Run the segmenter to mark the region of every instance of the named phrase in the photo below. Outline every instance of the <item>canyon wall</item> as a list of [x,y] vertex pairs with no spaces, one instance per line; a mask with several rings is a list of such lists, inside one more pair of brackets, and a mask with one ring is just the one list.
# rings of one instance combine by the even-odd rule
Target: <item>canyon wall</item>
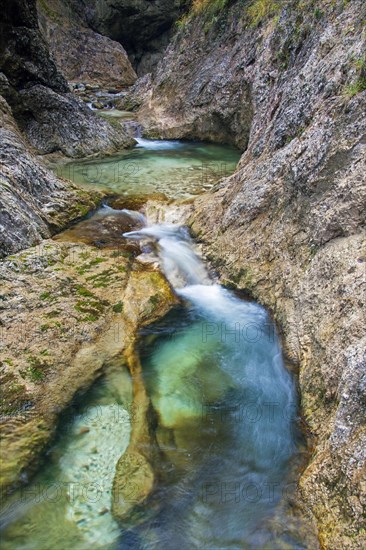
[[56,63],[68,81],[88,83],[100,86],[119,89],[125,86],[130,86],[135,82],[137,77],[124,49],[121,44],[92,30],[86,22],[70,4],[56,0],[39,0],[37,4],[40,25],[53,57]]
[[101,195],[95,192],[91,193],[83,191],[70,183],[55,177],[36,155],[57,152],[72,157],[92,155],[102,151],[107,153],[131,145],[134,141],[123,127],[116,128],[91,112],[85,104],[70,93],[67,82],[54,63],[39,28],[35,1],[16,0],[10,3],[1,0],[0,5],[3,14],[0,27],[0,127],[1,145],[0,168],[0,226],[1,234],[0,257],[31,245],[60,229],[70,222],[84,215],[100,201]]
[[302,413],[308,428],[311,458],[299,481],[298,498],[317,522],[321,546],[328,549],[365,548],[365,411],[366,380],[365,335],[366,195],[365,176],[366,121],[365,2],[358,0],[347,2],[285,2],[280,9],[267,1],[268,11],[260,17],[241,2],[229,2],[223,10],[195,12],[183,22],[151,80],[138,83],[135,88],[140,118],[147,126],[147,135],[174,138],[204,139],[235,144],[244,151],[235,174],[219,182],[213,191],[197,199],[191,222],[193,232],[202,243],[204,252],[227,286],[247,289],[255,298],[272,310],[282,332],[286,355],[298,366]]
[[160,59],[174,32],[174,24],[187,9],[192,0],[156,0],[152,2],[148,0],[67,0],[67,4],[82,17],[88,26],[99,33],[121,43],[126,49],[134,67],[140,76],[153,70]]

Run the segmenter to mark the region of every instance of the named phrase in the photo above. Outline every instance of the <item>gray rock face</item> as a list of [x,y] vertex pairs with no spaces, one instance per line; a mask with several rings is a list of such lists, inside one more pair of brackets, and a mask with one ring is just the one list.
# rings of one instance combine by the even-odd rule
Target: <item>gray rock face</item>
[[[30,150],[30,144],[41,153],[58,151],[70,156],[86,156],[102,151],[108,152],[132,144],[133,140],[121,125],[116,129],[95,115],[79,100],[69,93],[68,85],[51,58],[38,26],[35,0],[15,0],[9,5],[1,4],[3,14],[0,31],[0,130],[1,137],[0,160],[0,251],[1,257],[31,245],[59,230],[72,221],[86,214],[100,199],[100,195],[87,193],[65,181],[60,180],[42,166]],[[29,141],[21,134],[20,129],[25,133]]]
[[42,238],[46,238],[72,221],[84,215],[101,200],[101,195],[95,192],[91,193],[82,190],[68,182],[59,179],[41,165],[29,151],[12,116],[11,109],[0,95],[0,140],[1,144],[0,153],[0,258],[39,242]]
[[97,33],[88,28],[82,18],[66,4],[57,0],[53,0],[46,3],[38,2],[38,10],[41,26],[53,57],[61,71],[68,81],[77,82],[84,82],[101,85],[105,87],[118,88],[132,85],[137,78],[125,51],[121,44]]
[[154,76],[151,92],[147,95],[140,112],[140,116],[151,135],[172,138],[199,139],[234,144],[243,149],[247,146],[253,115],[250,81],[244,71],[244,67],[252,65],[253,48],[245,48],[246,39],[239,35],[236,40],[235,18],[233,14],[224,14],[230,21],[225,35],[217,35],[214,27],[207,36],[203,29],[205,23],[199,20],[192,21],[191,25],[180,30],[169,46]]
[[5,16],[1,24],[0,70],[4,75],[0,85],[2,93],[12,109],[15,119],[28,136],[33,146],[43,153],[54,151],[60,151],[69,156],[85,156],[101,151],[109,152],[130,145],[134,142],[121,127],[116,130],[107,122],[98,118],[84,105],[70,94],[67,83],[50,57],[47,45],[43,39],[39,28],[35,1],[15,0],[10,9],[4,6]]
[[316,519],[321,547],[362,549],[365,545],[365,520],[361,514],[365,506],[365,400],[362,390],[365,385],[364,329],[366,244],[365,235],[366,206],[365,163],[366,154],[365,87],[362,76],[365,72],[363,23],[366,9],[364,2],[355,0],[342,6],[320,2],[316,13],[309,7],[292,2],[275,19],[262,21],[259,27],[248,25],[242,3],[236,2],[208,28],[204,16],[197,17],[179,31],[160,64],[151,88],[145,92],[140,117],[147,120],[151,133],[169,137],[208,137],[207,120],[211,126],[211,139],[230,141],[245,149],[235,174],[219,183],[215,191],[196,200],[191,228],[201,240],[208,259],[220,270],[223,281],[247,290],[273,311],[282,331],[286,353],[299,368],[302,410],[308,426],[313,448],[311,461],[299,480],[299,499]]
[[83,0],[67,0],[70,4],[86,21],[93,29],[121,43],[126,48],[133,63],[139,74],[143,74],[152,70],[160,58],[171,36],[173,24],[189,6],[192,0],[156,0],[152,2],[148,0],[94,0],[90,2]]
[[9,4],[6,0],[0,0],[0,7],[2,14],[0,25],[0,71],[5,73],[11,86],[16,90],[38,83],[48,86],[59,93],[68,92],[67,83],[50,57],[46,43],[39,32],[36,5],[36,0],[15,0]]
[[59,95],[46,87],[39,85],[19,92],[23,112],[20,124],[33,146],[42,153],[48,153],[59,151],[70,157],[84,157],[101,151],[110,152],[133,145],[134,140],[121,125],[116,129],[106,121],[96,115],[81,101],[72,94]]

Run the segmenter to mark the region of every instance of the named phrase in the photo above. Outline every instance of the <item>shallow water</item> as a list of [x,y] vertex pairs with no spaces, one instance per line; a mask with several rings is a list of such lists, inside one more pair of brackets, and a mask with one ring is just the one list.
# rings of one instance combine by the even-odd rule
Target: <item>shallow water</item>
[[[128,445],[130,433],[129,409],[132,398],[131,380],[125,370],[115,370],[101,378],[61,422],[60,435],[48,453],[43,467],[33,482],[9,500],[2,512],[4,528],[2,538],[4,550],[23,550],[105,548],[109,550],[172,550],[303,549],[299,520],[292,519],[290,503],[305,446],[297,425],[298,398],[293,377],[285,366],[276,330],[267,312],[257,304],[239,299],[236,295],[212,281],[185,228],[163,224],[146,227],[141,214],[103,207],[94,216],[67,232],[65,239],[90,239],[95,223],[99,227],[96,239],[105,246],[114,245],[114,233],[121,239],[123,230],[132,247],[140,242],[143,248],[157,251],[162,268],[183,303],[159,322],[143,329],[137,351],[141,357],[145,384],[157,417],[155,436],[161,450],[160,461],[154,465],[158,482],[153,493],[128,526],[118,525],[111,515],[112,483],[116,462]],[[160,151],[177,153],[185,144],[170,142],[147,142],[140,140],[141,149],[154,155]]]
[[164,454],[160,465],[160,485],[147,503],[142,524],[121,535],[120,549],[135,548],[143,549],[174,548],[184,549],[303,548],[295,527],[288,524],[288,498],[293,494],[296,462],[300,459],[303,442],[296,426],[297,396],[293,377],[285,367],[275,327],[265,310],[257,304],[239,299],[233,293],[210,281],[207,272],[194,251],[187,233],[179,227],[159,225],[129,233],[130,239],[157,239],[162,267],[186,305],[156,325],[145,330],[145,342],[140,348],[146,385],[159,419],[157,439]]
[[148,140],[141,138],[137,138],[138,143],[133,149],[124,151],[107,158],[73,162],[65,164],[59,164],[54,168],[57,174],[83,185],[99,186],[106,188],[115,193],[120,193],[125,195],[163,193],[170,198],[188,198],[209,189],[220,179],[233,173],[240,157],[240,152],[233,147],[220,145],[189,142]]
[[3,550],[85,550],[91,547],[105,549],[114,548],[120,532],[119,527],[111,515],[111,492],[116,463],[129,444],[131,426],[129,412],[132,400],[132,384],[127,370],[121,368],[105,375],[61,417],[58,437],[48,452],[40,471],[30,484],[14,494],[1,509],[1,546]]

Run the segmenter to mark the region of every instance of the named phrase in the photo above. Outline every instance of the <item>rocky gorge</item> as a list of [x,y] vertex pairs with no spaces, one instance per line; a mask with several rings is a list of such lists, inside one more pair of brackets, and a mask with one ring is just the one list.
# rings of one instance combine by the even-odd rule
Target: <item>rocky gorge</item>
[[[145,501],[154,486],[153,458],[137,451],[151,436],[146,423],[150,406],[141,376],[141,365],[133,350],[138,330],[158,319],[178,303],[158,265],[145,263],[136,244],[117,243],[114,236],[137,227],[121,214],[93,225],[94,238],[51,237],[99,206],[109,191],[79,186],[52,173],[48,159],[107,156],[135,143],[124,121],[112,124],[97,115],[71,91],[70,84],[119,92],[113,101],[117,109],[131,111],[148,138],[171,140],[198,140],[238,146],[242,155],[234,174],[220,179],[210,191],[177,207],[158,197],[158,202],[135,201],[133,208],[124,197],[118,207],[144,210],[151,222],[178,220],[188,225],[206,260],[224,287],[243,291],[271,311],[280,331],[285,357],[297,374],[303,424],[308,444],[308,456],[297,483],[294,505],[316,535],[302,538],[306,548],[361,549],[366,544],[365,413],[365,282],[366,249],[365,120],[366,95],[365,32],[366,9],[363,0],[306,2],[237,1],[175,2],[173,10],[163,3],[133,2],[38,2],[17,2],[4,3],[0,56],[1,130],[1,181],[2,331],[8,349],[1,363],[4,389],[3,430],[3,487],[10,491],[35,470],[38,458],[52,439],[60,412],[105,369],[127,363],[134,382],[140,412],[128,450],[119,461],[113,489],[120,493],[123,475],[142,482],[138,503]],[[114,517],[125,518],[131,509],[122,501],[114,504]],[[112,337],[117,323],[122,326],[122,339]],[[20,327],[32,327],[19,341]],[[100,230],[108,244],[100,250]],[[44,344],[50,333],[53,345]]]

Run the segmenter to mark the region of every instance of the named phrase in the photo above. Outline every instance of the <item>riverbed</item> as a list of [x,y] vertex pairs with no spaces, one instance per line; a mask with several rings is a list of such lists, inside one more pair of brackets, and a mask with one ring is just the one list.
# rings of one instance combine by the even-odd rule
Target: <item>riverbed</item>
[[[151,225],[141,214],[105,207],[94,215],[96,225],[109,216],[121,217],[121,227],[125,226],[125,215],[138,219],[141,228],[133,231],[118,230],[117,238],[126,243],[139,243],[160,266],[181,301],[165,318],[141,331],[134,352],[141,361],[145,387],[152,406],[150,422],[153,433],[151,444],[160,450],[153,466],[157,480],[146,502],[129,518],[118,521],[113,515],[113,478],[118,459],[128,449],[131,427],[132,382],[128,372],[122,369],[105,374],[61,416],[58,436],[40,464],[40,471],[31,483],[12,497],[4,508],[3,547],[7,550],[19,549],[104,548],[111,550],[196,549],[244,549],[303,548],[296,521],[290,520],[292,500],[305,443],[298,426],[298,396],[293,375],[286,367],[276,329],[268,313],[258,304],[240,298],[213,279],[199,255],[186,227],[165,224]],[[198,166],[204,156],[219,164],[228,160],[219,147],[179,142],[152,142],[140,140],[139,147],[119,157],[68,164],[72,179],[86,185],[101,185],[119,194],[164,192],[171,198],[185,198],[205,189]],[[116,165],[131,162],[131,154],[141,171],[141,179],[135,184],[110,180]],[[194,182],[183,175],[191,169],[194,174]],[[220,178],[218,173],[207,186],[213,186]]]
[[111,192],[128,196],[139,194],[146,194],[163,193],[169,198],[189,198],[208,190],[221,179],[233,173],[241,155],[240,150],[230,146],[196,142],[151,140],[137,137],[136,147],[105,158],[59,163],[54,169],[58,175],[70,179],[76,183],[87,186],[101,187]]

